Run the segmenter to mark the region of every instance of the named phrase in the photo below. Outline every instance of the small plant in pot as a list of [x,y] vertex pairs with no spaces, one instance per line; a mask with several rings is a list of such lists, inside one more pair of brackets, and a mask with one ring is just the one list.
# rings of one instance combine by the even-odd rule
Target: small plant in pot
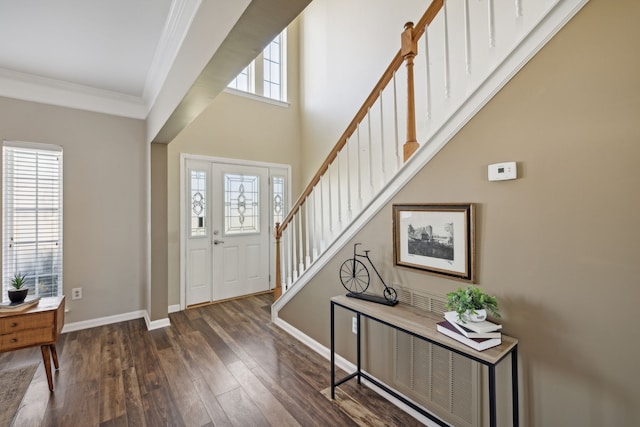
[[11,302],[18,303],[23,302],[26,298],[29,290],[26,286],[26,274],[22,275],[20,273],[16,273],[12,279],[11,284],[12,288],[8,290],[8,296]]
[[464,322],[469,321],[482,321],[486,319],[488,311],[496,317],[500,317],[497,300],[494,296],[491,296],[483,292],[482,288],[477,288],[470,285],[465,289],[458,287],[457,291],[448,293],[447,298],[446,308],[454,311],[458,314],[458,318]]

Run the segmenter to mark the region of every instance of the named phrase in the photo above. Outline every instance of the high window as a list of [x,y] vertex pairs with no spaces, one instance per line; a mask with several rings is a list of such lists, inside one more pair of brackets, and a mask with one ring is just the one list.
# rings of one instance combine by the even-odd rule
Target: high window
[[7,291],[15,275],[25,275],[29,293],[41,296],[56,296],[62,294],[62,227],[63,223],[62,182],[62,148],[54,145],[16,142],[5,142],[3,148],[3,299],[6,299]]
[[287,98],[286,89],[286,29],[273,40],[269,44],[257,58],[229,83],[228,87],[240,91],[250,93],[274,100],[286,102]]

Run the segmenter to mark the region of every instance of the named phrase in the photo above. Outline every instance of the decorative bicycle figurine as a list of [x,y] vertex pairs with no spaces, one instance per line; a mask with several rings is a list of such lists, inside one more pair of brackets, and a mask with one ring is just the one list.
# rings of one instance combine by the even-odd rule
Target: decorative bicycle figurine
[[[370,275],[368,270],[363,262],[357,259],[358,257],[365,258],[369,263],[384,286],[383,296],[386,301],[391,304],[397,303],[397,293],[395,289],[387,285],[380,275],[378,271],[368,255],[371,250],[364,250],[364,254],[357,254],[357,246],[362,243],[354,243],[353,257],[344,261],[340,268],[340,279],[343,286],[352,294],[357,297],[364,293],[370,284]],[[364,299],[375,301],[375,296],[370,296]]]

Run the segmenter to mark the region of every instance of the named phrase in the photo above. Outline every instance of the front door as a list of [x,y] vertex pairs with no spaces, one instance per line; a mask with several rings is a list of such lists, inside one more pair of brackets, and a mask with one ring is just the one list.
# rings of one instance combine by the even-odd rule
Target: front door
[[187,160],[187,208],[188,212],[186,248],[186,304],[190,305],[222,300],[269,290],[269,250],[270,238],[269,169],[265,167],[237,165],[198,160]]
[[269,172],[267,168],[251,166],[241,166],[213,163],[212,170],[214,207],[212,224],[213,232],[213,301],[269,290],[269,238],[270,234],[268,184]]

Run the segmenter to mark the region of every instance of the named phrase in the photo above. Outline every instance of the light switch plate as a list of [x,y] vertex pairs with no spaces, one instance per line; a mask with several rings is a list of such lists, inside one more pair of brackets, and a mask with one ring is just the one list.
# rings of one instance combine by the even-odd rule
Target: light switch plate
[[517,178],[517,171],[516,162],[506,162],[502,163],[498,163],[494,164],[488,166],[488,180],[491,181],[512,180]]

